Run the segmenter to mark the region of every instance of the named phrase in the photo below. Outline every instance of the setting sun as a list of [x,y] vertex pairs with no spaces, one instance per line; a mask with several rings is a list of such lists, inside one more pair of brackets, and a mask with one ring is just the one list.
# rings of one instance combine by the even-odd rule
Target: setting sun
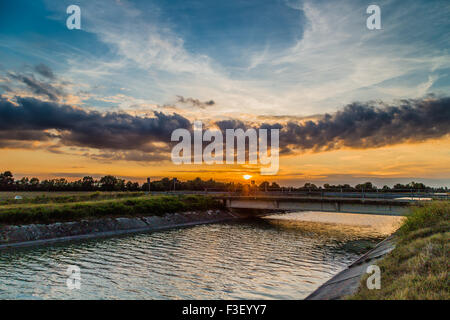
[[246,180],[248,180],[252,178],[252,176],[247,174],[242,176],[244,177],[243,178]]

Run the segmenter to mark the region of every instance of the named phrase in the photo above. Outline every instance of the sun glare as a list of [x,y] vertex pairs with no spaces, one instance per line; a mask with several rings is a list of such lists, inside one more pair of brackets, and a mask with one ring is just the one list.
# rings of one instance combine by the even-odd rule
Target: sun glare
[[245,174],[247,175],[243,175],[243,178],[246,180],[248,180],[252,178],[252,176],[250,175]]

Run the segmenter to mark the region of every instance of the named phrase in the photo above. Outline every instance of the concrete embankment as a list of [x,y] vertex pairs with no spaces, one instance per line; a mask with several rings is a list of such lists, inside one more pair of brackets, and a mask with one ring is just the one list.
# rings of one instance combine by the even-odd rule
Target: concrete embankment
[[395,248],[395,242],[393,236],[391,236],[379,243],[371,250],[359,258],[345,269],[326,282],[304,299],[307,300],[336,300],[344,298],[346,296],[354,294],[357,290],[360,284],[361,277],[366,274],[368,266],[375,264],[380,259],[390,252]]
[[107,218],[47,224],[11,225],[0,226],[0,249],[11,247],[29,246],[63,241],[103,237],[140,232],[152,231],[203,224],[212,223],[239,218],[239,216],[224,210],[209,210],[205,211],[198,211],[168,214],[161,216],[153,216],[124,218]]

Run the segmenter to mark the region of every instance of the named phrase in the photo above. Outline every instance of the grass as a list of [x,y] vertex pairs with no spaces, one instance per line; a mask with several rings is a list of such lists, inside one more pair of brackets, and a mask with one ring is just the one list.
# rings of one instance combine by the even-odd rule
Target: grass
[[111,217],[162,215],[166,213],[170,213],[197,210],[217,209],[222,207],[222,203],[210,197],[188,195],[190,196],[147,196],[109,199],[72,202],[66,202],[26,203],[18,205],[6,205],[0,206],[0,224],[16,224],[47,223],[67,221],[73,221],[83,219]]
[[377,263],[381,270],[381,290],[367,290],[366,281],[368,275],[364,276],[357,293],[349,298],[354,299],[384,299],[419,300],[441,299],[446,300],[450,299],[449,262],[450,210],[450,201],[437,202],[413,208],[411,213],[400,228],[395,234],[397,242],[395,249],[383,259]]
[[[20,204],[33,203],[55,203],[78,202],[96,200],[115,199],[135,197],[139,197],[144,195],[144,192],[102,192],[96,191],[98,192],[16,192],[0,192],[0,205]],[[22,200],[16,200],[13,198],[17,195],[21,196]]]

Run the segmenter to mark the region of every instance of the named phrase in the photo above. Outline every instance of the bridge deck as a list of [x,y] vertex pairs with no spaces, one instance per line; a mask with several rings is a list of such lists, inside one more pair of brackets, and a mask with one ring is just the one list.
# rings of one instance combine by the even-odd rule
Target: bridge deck
[[417,202],[416,200],[402,199],[386,199],[366,198],[332,197],[309,197],[287,196],[216,196],[216,199],[221,199],[227,207],[237,209],[260,209],[283,210],[314,211],[336,212],[357,213],[388,215],[406,215],[408,207]]
[[402,199],[369,198],[355,197],[322,197],[300,196],[259,196],[231,196],[227,195],[223,196],[214,196],[218,199],[233,200],[240,200],[281,201],[309,202],[337,202],[335,201],[351,203],[382,204],[387,204],[398,205],[402,206],[413,204],[418,202],[418,200]]

